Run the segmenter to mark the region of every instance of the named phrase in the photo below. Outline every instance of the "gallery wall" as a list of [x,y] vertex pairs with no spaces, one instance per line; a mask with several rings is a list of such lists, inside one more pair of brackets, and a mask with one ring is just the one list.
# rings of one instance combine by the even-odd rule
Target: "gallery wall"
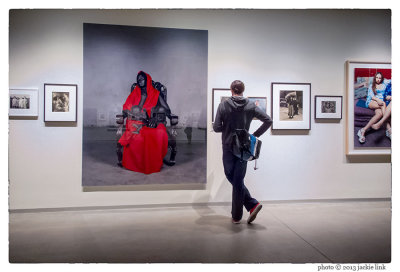
[[[391,12],[386,10],[165,10],[15,10],[10,12],[9,59],[9,88],[39,88],[39,115],[37,119],[9,120],[9,159],[10,209],[24,209],[188,203],[228,202],[231,198],[231,188],[223,174],[221,157],[222,153],[220,135],[208,130],[207,183],[204,189],[156,187],[135,187],[124,190],[84,192],[81,185],[82,146],[83,50],[83,23],[90,23],[208,30],[208,108],[207,121],[211,125],[211,98],[212,88],[228,88],[233,79],[241,79],[246,85],[245,96],[266,96],[270,115],[271,82],[296,82],[311,83],[312,103],[311,128],[309,132],[268,132],[260,138],[263,142],[262,154],[257,163],[258,170],[253,169],[254,163],[249,163],[246,180],[248,188],[256,198],[263,201],[316,199],[391,198],[391,163],[386,159],[366,158],[350,159],[345,156],[345,107],[343,118],[340,122],[314,122],[314,95],[339,95],[345,97],[345,62],[349,60],[391,62]],[[78,122],[64,124],[58,123],[48,124],[43,122],[43,83],[69,83],[78,85]],[[252,131],[260,124],[256,121],[252,125]]]

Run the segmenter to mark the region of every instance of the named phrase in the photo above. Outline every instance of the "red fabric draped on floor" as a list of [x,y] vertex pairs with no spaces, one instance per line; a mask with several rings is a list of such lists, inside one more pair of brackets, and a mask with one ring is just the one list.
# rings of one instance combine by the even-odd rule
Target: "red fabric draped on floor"
[[[137,127],[144,124],[141,121],[129,120],[129,117],[126,122],[126,130],[119,141],[119,142],[123,147],[123,156],[122,163],[124,167],[130,170],[146,174],[150,174],[161,170],[163,163],[163,159],[167,153],[168,147],[168,136],[164,124],[160,124],[155,128],[151,128],[144,126],[138,132]],[[147,97],[143,106],[143,107],[151,117],[151,109],[157,105],[159,95],[159,91],[152,86],[152,80],[150,75],[146,74],[147,78],[146,83]],[[128,97],[123,107],[123,110],[131,110],[133,106],[139,105],[141,98],[141,90],[138,84]]]

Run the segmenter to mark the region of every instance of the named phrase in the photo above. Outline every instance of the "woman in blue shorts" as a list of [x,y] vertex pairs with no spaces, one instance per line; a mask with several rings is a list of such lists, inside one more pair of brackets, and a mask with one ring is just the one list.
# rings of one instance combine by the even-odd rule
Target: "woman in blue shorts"
[[372,125],[371,127],[375,130],[378,130],[386,121],[386,136],[390,138],[391,140],[391,107],[392,93],[391,82],[387,84],[384,97],[384,101],[386,104],[386,109],[383,116],[377,123]]
[[365,132],[380,120],[384,115],[386,111],[386,104],[384,101],[385,96],[386,86],[383,82],[384,79],[382,73],[377,72],[371,85],[368,90],[368,94],[366,102],[366,106],[370,109],[374,110],[375,114],[367,124],[366,126],[360,129],[357,133],[358,138],[360,143],[365,143]]

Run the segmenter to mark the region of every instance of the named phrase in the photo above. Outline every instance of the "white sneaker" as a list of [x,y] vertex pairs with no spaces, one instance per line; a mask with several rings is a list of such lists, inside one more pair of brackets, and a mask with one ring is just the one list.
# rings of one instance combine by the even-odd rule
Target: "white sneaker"
[[262,206],[259,202],[250,212],[249,218],[247,219],[247,223],[249,224],[254,221],[259,211],[261,210]]
[[358,129],[357,135],[359,139],[359,141],[361,144],[365,143],[365,136],[362,136],[361,132],[362,130],[361,128],[359,131]]

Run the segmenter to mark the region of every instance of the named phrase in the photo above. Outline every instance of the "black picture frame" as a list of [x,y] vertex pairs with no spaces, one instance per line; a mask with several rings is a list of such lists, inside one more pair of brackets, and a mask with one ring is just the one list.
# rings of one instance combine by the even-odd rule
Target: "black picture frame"
[[[335,120],[341,120],[342,118],[343,106],[343,96],[338,96],[316,95],[314,98],[314,119],[318,120],[322,119]],[[325,102],[326,102],[325,112],[324,113],[324,108],[322,104],[320,103]],[[333,103],[327,103],[329,102],[335,102]]]
[[[301,83],[279,82],[271,82],[271,117],[273,121],[271,129],[274,130],[311,130],[311,83]],[[295,94],[298,110],[297,114],[290,114],[288,103],[285,99],[286,95],[294,92]],[[299,100],[298,96],[301,96]]]
[[232,97],[231,92],[229,88],[213,88],[212,91],[212,122],[214,122],[218,106],[222,101],[223,97]]

